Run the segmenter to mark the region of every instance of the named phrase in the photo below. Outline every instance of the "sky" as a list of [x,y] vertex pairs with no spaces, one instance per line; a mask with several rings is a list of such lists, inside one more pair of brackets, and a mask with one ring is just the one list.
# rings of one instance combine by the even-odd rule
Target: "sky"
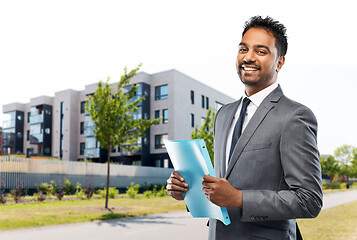
[[[309,107],[315,114],[319,123],[318,138],[318,146],[321,154],[332,154],[336,148],[344,144],[357,146],[357,93],[357,68],[356,51],[357,35],[355,13],[355,6],[352,1],[345,0],[323,1],[240,1],[182,0],[178,1],[162,0],[99,1],[87,0],[63,0],[59,1],[47,0],[18,0],[10,1],[0,0],[0,106],[15,102],[28,103],[31,98],[44,95],[53,96],[55,92],[67,89],[83,90],[86,85],[111,78],[111,82],[118,82],[125,66],[131,69],[142,63],[141,71],[151,74],[171,69],[175,69],[228,95],[239,99],[244,89],[236,73],[235,62],[244,22],[254,15],[270,16],[284,24],[287,28],[288,41],[289,45],[285,63],[278,77],[278,81],[288,97]],[[0,110],[0,126],[2,126],[3,114]]]

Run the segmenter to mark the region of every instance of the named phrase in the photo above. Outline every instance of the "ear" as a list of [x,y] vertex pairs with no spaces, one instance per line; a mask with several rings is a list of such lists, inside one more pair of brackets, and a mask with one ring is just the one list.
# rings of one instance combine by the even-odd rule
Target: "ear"
[[278,60],[276,71],[277,72],[279,72],[283,65],[284,65],[285,61],[285,56],[280,56]]

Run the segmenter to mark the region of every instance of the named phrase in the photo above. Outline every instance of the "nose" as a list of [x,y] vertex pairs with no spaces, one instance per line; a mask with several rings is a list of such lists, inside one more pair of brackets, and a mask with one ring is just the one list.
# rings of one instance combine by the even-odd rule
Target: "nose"
[[249,63],[251,62],[255,62],[256,58],[255,59],[255,55],[253,51],[249,50],[248,52],[244,54],[244,56],[243,61]]

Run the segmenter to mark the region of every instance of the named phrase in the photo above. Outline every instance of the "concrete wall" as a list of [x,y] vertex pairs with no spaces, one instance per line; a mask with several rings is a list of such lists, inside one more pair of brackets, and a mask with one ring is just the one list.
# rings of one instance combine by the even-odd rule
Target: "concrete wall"
[[[57,185],[60,181],[63,183],[65,179],[69,179],[75,186],[78,181],[83,186],[88,186],[88,181],[91,181],[91,186],[101,188],[106,186],[107,164],[66,161],[53,160],[33,159],[4,156],[0,158],[0,179],[4,179],[4,189],[14,189],[18,184],[23,183],[23,187],[29,189],[35,188],[35,186],[45,182],[49,183],[53,180]],[[149,184],[158,184],[165,185],[173,169],[149,167],[118,165],[111,165],[110,186],[120,188],[128,187],[133,182],[142,186],[146,183]]]

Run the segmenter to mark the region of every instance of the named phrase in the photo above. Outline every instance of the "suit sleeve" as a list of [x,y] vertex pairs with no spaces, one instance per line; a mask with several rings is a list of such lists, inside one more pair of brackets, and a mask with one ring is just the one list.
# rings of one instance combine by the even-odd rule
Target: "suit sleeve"
[[322,191],[321,168],[319,158],[319,153],[317,147],[317,122],[315,116],[308,108],[301,106],[294,111],[289,118],[282,130],[280,142],[280,153],[281,163],[283,171],[282,176],[289,189],[280,189],[276,191],[270,190],[243,190],[243,198],[242,221],[249,222],[273,220],[282,220],[300,218],[312,218],[318,215],[322,207]]

